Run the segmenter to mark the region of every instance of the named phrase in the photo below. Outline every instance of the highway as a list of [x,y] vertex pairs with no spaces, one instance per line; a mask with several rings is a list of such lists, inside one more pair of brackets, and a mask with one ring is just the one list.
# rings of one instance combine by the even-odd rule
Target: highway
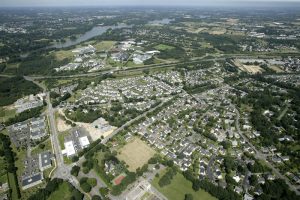
[[200,62],[213,61],[221,61],[226,59],[225,57],[223,58],[219,58],[199,59],[192,59],[188,61],[180,62],[172,62],[165,64],[156,64],[148,65],[141,67],[135,67],[137,68],[131,67],[124,67],[121,69],[115,68],[111,68],[97,72],[87,73],[78,74],[70,75],[60,75],[40,76],[25,76],[27,79],[34,80],[53,79],[57,79],[74,78],[90,77],[94,77],[106,74],[112,74],[124,72],[139,71],[141,71],[149,69],[154,69],[163,68],[174,67],[175,65],[182,64],[192,64]]
[[[87,77],[94,77],[105,74],[112,73],[128,72],[135,71],[139,71],[147,69],[152,69],[161,68],[172,67],[179,64],[189,64],[196,63],[200,61],[216,61],[225,60],[226,57],[219,58],[205,59],[197,60],[199,59],[192,59],[188,61],[184,62],[177,62],[165,64],[160,64],[150,65],[138,68],[134,68],[112,69],[104,71],[99,72],[82,74],[63,76],[24,76],[25,79],[33,82],[43,89],[46,93],[47,111],[47,115],[49,123],[51,134],[51,142],[53,146],[53,151],[56,159],[56,169],[53,177],[61,178],[67,180],[75,186],[78,189],[82,192],[81,188],[79,186],[77,179],[70,174],[71,166],[65,165],[58,138],[58,134],[55,120],[54,111],[50,99],[50,94],[44,85],[40,84],[37,80],[46,79],[74,78]],[[261,153],[249,140],[240,129],[240,125],[239,122],[240,118],[240,114],[237,108],[233,105],[231,105],[235,112],[236,113],[235,126],[238,133],[244,140],[255,152],[255,157],[258,159],[264,160],[268,167],[271,168],[276,176],[284,180],[291,190],[295,192],[298,196],[300,193],[295,186],[291,184],[289,179],[285,176],[271,163],[267,160],[267,156]],[[108,137],[101,141],[105,144],[108,140],[133,123],[138,120],[145,116],[149,113],[163,105],[166,101],[165,99],[161,104],[156,107],[129,121],[117,129]]]

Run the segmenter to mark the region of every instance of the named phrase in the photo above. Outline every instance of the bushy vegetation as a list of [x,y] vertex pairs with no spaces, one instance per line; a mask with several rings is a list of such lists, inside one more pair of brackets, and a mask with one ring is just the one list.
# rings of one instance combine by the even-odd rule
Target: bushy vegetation
[[32,94],[36,94],[41,91],[40,88],[33,83],[29,81],[27,81],[22,77],[16,77],[8,78],[0,77],[0,106],[4,106],[9,105],[13,103],[20,98],[24,96]]
[[[16,184],[14,188],[16,188],[17,197],[20,198],[21,196],[21,195],[18,183],[17,174],[17,168],[15,165],[16,157],[15,159],[15,154],[12,149],[11,146],[11,142],[8,136],[4,135],[5,134],[0,133],[0,147],[2,147],[0,150],[0,156],[5,158],[6,163],[7,161],[6,169],[8,173],[12,173],[15,180],[14,183]],[[10,189],[10,195],[12,191]],[[11,188],[14,186],[10,186]],[[13,182],[12,180],[11,182]]]
[[40,116],[43,109],[43,106],[35,108],[22,112],[23,113],[20,113],[13,118],[8,119],[8,121],[4,124],[8,125],[11,125],[16,123],[24,121],[30,118],[40,117],[38,116]]
[[214,184],[207,180],[201,180],[197,178],[194,178],[193,174],[189,170],[183,173],[183,174],[185,178],[193,183],[193,188],[196,192],[197,191],[201,188],[202,189],[221,200],[236,199],[236,200],[241,199],[241,196],[240,196],[236,193],[230,189],[225,189],[219,186],[214,185]]
[[63,65],[65,65],[70,61],[67,59],[65,59],[61,61],[57,61],[55,57],[51,55],[33,55],[35,56],[31,56],[22,61],[20,65],[19,64],[18,74],[20,75],[24,75],[43,74],[47,74],[54,73],[54,68],[59,67]]

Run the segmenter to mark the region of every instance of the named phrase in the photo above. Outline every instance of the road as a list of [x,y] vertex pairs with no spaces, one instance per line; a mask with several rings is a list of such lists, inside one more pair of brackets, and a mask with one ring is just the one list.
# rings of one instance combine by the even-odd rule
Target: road
[[268,167],[271,168],[275,175],[281,179],[283,179],[286,183],[289,186],[290,190],[294,191],[297,195],[300,195],[300,193],[294,185],[290,183],[290,180],[285,176],[271,163],[267,160],[267,156],[260,152],[249,140],[243,133],[240,129],[240,125],[239,122],[240,118],[240,114],[238,110],[234,105],[231,105],[234,110],[235,110],[236,116],[235,125],[239,135],[243,138],[246,143],[255,151],[255,155],[256,159],[259,159],[264,160]]
[[212,169],[212,165],[214,162],[216,156],[214,155],[213,155],[210,160],[207,166],[207,175],[210,180],[214,183],[215,183],[214,177]]
[[290,106],[290,104],[287,104],[283,111],[281,113],[278,117],[277,120],[280,121],[284,116],[287,112]]
[[55,157],[56,167],[56,169],[52,178],[58,178],[63,179],[69,182],[70,183],[77,189],[82,193],[87,196],[91,199],[90,195],[86,193],[82,190],[78,181],[75,177],[71,175],[70,170],[71,172],[71,166],[69,165],[70,166],[65,165],[64,160],[60,146],[58,137],[58,133],[55,120],[54,112],[50,99],[50,94],[51,93],[47,92],[46,101],[47,101],[48,109],[48,115],[49,125],[51,133],[51,136],[50,136],[53,149]]
[[81,188],[78,181],[75,177],[71,175],[70,171],[72,166],[68,166],[64,164],[64,160],[63,157],[58,138],[58,133],[57,131],[54,113],[50,98],[50,93],[43,84],[40,83],[33,79],[33,78],[24,76],[24,78],[29,81],[31,81],[43,89],[43,92],[46,93],[47,112],[46,110],[50,131],[50,138],[52,146],[53,153],[55,157],[55,169],[52,178],[58,178],[63,179],[69,182],[70,183],[77,189],[86,196],[87,196],[91,199],[90,195],[85,193]]

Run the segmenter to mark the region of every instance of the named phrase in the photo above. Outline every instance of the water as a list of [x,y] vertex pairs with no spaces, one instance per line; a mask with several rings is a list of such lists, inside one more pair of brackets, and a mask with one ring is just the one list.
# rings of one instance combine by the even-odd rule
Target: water
[[[64,42],[56,42],[56,41],[49,47],[47,48],[56,48],[61,49],[59,48],[64,48],[76,45],[80,43],[88,40],[94,37],[101,35],[107,31],[109,29],[128,28],[133,27],[130,25],[123,24],[119,24],[116,26],[97,26],[88,31],[74,40],[68,39]],[[174,19],[164,18],[165,19],[159,20],[149,21],[148,24],[163,25],[169,24],[172,21],[174,21]]]
[[157,25],[166,25],[170,23],[172,21],[174,21],[174,19],[165,18],[161,20],[157,20],[149,21],[148,24]]
[[54,44],[49,47],[52,48],[64,48],[79,44],[80,43],[88,40],[94,37],[101,35],[107,31],[109,29],[127,28],[132,27],[124,24],[120,24],[116,26],[97,26],[93,28],[74,40],[68,39],[64,42],[54,42]]

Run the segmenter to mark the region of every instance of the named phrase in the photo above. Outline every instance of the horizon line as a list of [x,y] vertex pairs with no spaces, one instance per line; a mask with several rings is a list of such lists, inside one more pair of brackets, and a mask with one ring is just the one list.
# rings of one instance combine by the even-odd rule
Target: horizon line
[[279,5],[284,6],[283,4],[289,4],[285,6],[299,4],[300,6],[300,1],[290,0],[286,1],[282,0],[275,0],[269,1],[265,0],[261,1],[255,0],[254,1],[248,0],[244,1],[238,0],[229,2],[225,0],[219,0],[215,2],[205,2],[193,4],[189,4],[179,3],[171,5],[165,4],[131,4],[132,3],[126,4],[106,4],[102,5],[97,3],[98,4],[80,4],[66,5],[68,4],[55,5],[47,4],[43,5],[39,4],[24,5],[0,5],[0,8],[51,8],[68,7],[72,8],[79,7],[174,7],[208,7],[214,7],[223,6],[230,7],[248,5],[246,6],[251,6],[255,7],[263,5],[265,7],[275,7]]

